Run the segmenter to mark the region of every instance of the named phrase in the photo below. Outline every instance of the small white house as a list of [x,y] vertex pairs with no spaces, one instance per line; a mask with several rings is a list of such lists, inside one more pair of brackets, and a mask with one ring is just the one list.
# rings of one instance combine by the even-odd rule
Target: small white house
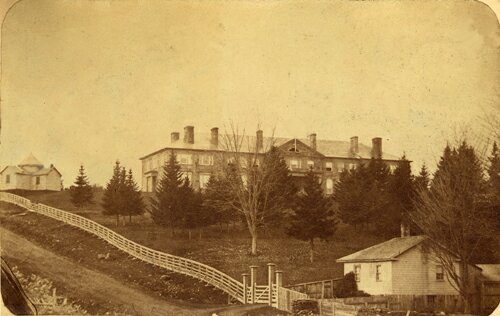
[[[344,265],[344,274],[354,272],[359,289],[371,295],[458,295],[457,291],[448,281],[444,270],[435,256],[423,250],[423,243],[427,236],[408,236],[395,238],[362,250],[336,260]],[[480,274],[482,270],[474,265],[471,269],[471,279]],[[457,272],[459,267],[457,262]]]
[[0,173],[0,190],[12,190],[16,189],[27,190],[43,190],[60,191],[62,188],[61,174],[52,164],[47,168],[31,154],[29,156],[16,166],[6,166]]

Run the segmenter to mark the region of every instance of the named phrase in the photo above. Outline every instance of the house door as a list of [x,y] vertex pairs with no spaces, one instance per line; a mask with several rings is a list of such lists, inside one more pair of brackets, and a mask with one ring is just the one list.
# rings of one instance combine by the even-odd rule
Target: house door
[[152,192],[155,192],[156,188],[157,180],[157,176],[152,176]]

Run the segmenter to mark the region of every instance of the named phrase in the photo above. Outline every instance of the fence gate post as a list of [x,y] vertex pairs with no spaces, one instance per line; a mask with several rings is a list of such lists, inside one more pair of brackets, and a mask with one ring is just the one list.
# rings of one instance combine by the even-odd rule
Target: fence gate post
[[268,303],[271,307],[272,306],[273,300],[273,283],[275,264],[271,263],[270,263],[267,264],[268,268],[268,276],[269,294],[269,299]]
[[243,280],[243,304],[247,304],[248,302],[248,278],[249,274],[248,273],[244,273],[242,274]]
[[282,275],[283,271],[279,270],[276,270],[275,273],[276,279],[275,277],[276,287],[276,308],[279,308],[279,303],[282,298],[281,299],[279,295],[280,291],[279,289],[282,285]]
[[251,298],[250,303],[255,304],[255,294],[256,276],[256,271],[258,267],[258,266],[253,265],[251,266],[250,267],[250,274]]

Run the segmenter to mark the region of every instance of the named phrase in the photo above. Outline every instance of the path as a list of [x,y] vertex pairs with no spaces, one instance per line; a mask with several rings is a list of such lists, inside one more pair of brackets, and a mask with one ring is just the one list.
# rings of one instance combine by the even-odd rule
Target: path
[[157,298],[144,293],[141,289],[131,285],[122,283],[104,274],[85,268],[70,260],[38,246],[19,235],[0,227],[0,235],[2,255],[8,260],[10,258],[18,262],[29,262],[29,270],[58,284],[64,284],[65,290],[71,293],[78,293],[78,296],[103,299],[128,314],[137,315],[165,316],[172,315],[211,315],[214,310],[225,315],[238,315],[252,307],[248,306],[220,307],[212,306],[194,306],[186,303]]

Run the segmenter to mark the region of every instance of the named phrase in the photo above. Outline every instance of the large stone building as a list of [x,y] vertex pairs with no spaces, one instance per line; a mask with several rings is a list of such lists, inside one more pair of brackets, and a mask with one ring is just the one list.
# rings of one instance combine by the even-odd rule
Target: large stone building
[[[372,147],[367,146],[359,142],[356,136],[347,141],[328,140],[318,139],[316,134],[310,134],[308,138],[294,138],[264,137],[263,131],[258,130],[254,136],[246,136],[241,138],[242,142],[239,152],[262,155],[273,145],[280,149],[293,175],[299,181],[307,172],[311,168],[318,174],[326,194],[332,194],[334,185],[343,169],[354,168],[359,164],[368,162],[372,157],[383,159],[391,168],[395,168],[398,162],[398,157],[382,152],[382,138],[372,138]],[[168,159],[171,151],[175,152],[183,172],[190,179],[194,189],[203,189],[216,165],[216,158],[228,151],[226,141],[227,137],[219,135],[219,131],[216,127],[211,129],[210,133],[194,134],[194,126],[185,126],[182,140],[179,132],[171,132],[170,145],[140,158],[142,162],[142,191],[152,192],[161,175],[161,168]]]
[[31,154],[29,156],[16,166],[6,166],[0,173],[0,190],[12,190],[16,189],[27,190],[43,190],[58,191],[62,190],[62,185],[61,174],[52,164],[47,168],[37,159]]

